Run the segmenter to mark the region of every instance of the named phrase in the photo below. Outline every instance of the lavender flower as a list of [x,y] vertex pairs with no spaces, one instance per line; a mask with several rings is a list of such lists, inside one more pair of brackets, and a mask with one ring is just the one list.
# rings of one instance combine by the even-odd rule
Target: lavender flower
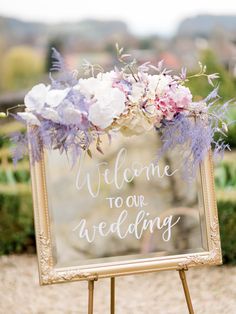
[[[138,67],[135,60],[128,61],[130,55],[123,52],[123,48],[117,47],[117,53],[121,68],[114,67],[114,71],[104,73],[102,68],[98,65],[93,65],[88,62],[84,63],[85,71],[91,73],[93,77],[85,78],[77,78],[77,71],[69,70],[59,52],[53,48],[53,65],[51,70],[54,75],[50,74],[51,84],[47,86],[43,84],[36,85],[25,95],[25,112],[18,113],[15,117],[30,127],[27,135],[19,134],[12,137],[14,145],[14,162],[27,153],[28,142],[31,150],[31,159],[33,163],[40,161],[43,147],[50,150],[56,149],[61,153],[66,153],[71,161],[72,165],[75,164],[82,151],[86,151],[91,155],[89,148],[92,142],[96,142],[97,150],[102,153],[100,134],[106,134],[111,138],[112,131],[120,131],[124,136],[139,135],[156,128],[161,133],[162,147],[158,153],[158,159],[171,149],[181,148],[182,162],[188,177],[193,177],[199,165],[204,159],[209,149],[213,146],[215,152],[220,154],[230,147],[223,141],[227,131],[225,119],[229,102],[219,105],[218,85],[202,102],[192,102],[192,92],[183,84],[191,78],[202,76],[207,77],[209,84],[213,86],[213,80],[218,78],[218,73],[206,74],[206,67],[200,64],[200,72],[188,78],[186,68],[183,68],[179,75],[172,75],[170,70],[165,69],[163,60],[155,66],[147,62]],[[149,72],[154,70],[156,74],[152,75]],[[216,141],[216,133],[220,135]]]

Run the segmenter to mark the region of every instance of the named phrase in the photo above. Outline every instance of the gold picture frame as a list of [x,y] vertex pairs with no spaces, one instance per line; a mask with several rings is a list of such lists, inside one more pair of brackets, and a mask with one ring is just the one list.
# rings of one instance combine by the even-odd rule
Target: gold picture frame
[[205,229],[207,245],[209,249],[203,252],[189,253],[185,254],[153,257],[144,259],[115,262],[98,264],[58,268],[53,265],[52,244],[52,238],[50,224],[50,218],[48,204],[48,200],[46,180],[44,152],[42,151],[41,161],[31,164],[31,174],[35,224],[36,240],[38,259],[40,284],[43,285],[81,280],[92,280],[98,278],[106,278],[133,274],[137,274],[162,270],[174,270],[187,269],[194,266],[211,265],[218,265],[222,263],[218,216],[216,202],[214,187],[213,165],[210,151],[207,156],[200,166],[200,184],[204,201],[205,222]]

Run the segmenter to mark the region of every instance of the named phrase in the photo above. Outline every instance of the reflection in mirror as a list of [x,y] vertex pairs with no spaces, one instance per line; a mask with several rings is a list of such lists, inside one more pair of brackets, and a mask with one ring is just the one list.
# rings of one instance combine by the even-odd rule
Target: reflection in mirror
[[86,153],[82,154],[78,163],[72,167],[66,155],[60,155],[57,150],[46,152],[46,177],[52,237],[54,245],[54,263],[56,267],[80,265],[118,261],[128,261],[132,259],[152,258],[172,254],[182,254],[192,252],[200,252],[207,249],[206,237],[204,233],[205,228],[203,200],[199,174],[195,180],[183,180],[183,168],[179,163],[181,152],[173,152],[156,163],[157,153],[160,143],[157,133],[153,131],[140,136],[126,137],[119,135],[113,138],[111,144],[104,136],[102,148],[104,155],[97,151],[95,147],[91,149],[92,158]]

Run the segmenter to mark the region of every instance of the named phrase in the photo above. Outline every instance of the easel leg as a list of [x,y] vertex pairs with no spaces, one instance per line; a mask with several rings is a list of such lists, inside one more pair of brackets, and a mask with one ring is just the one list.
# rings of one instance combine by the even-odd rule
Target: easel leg
[[181,280],[185,295],[186,302],[188,307],[189,313],[190,314],[194,314],[194,312],[191,299],[187,283],[186,278],[186,276],[185,271],[187,270],[182,269],[180,270],[179,271],[179,275]]
[[115,314],[115,278],[113,277],[111,277],[110,293],[110,312],[111,314]]
[[92,279],[94,280],[89,280],[88,283],[88,290],[89,294],[88,299],[88,314],[93,314],[93,307],[94,291],[94,281],[96,280]]

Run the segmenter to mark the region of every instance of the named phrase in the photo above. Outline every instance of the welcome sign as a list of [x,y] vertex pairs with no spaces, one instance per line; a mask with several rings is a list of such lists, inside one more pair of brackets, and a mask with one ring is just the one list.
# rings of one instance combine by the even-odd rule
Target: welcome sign
[[157,152],[161,144],[156,130],[138,136],[126,137],[117,133],[110,144],[107,138],[103,137],[104,154],[99,153],[95,147],[91,147],[90,153],[83,152],[73,167],[65,154],[60,154],[58,150],[42,151],[42,160],[31,166],[32,184],[33,190],[36,234],[41,284],[48,284],[76,280],[88,280],[92,278],[101,278],[169,269],[181,269],[194,266],[217,264],[221,264],[221,255],[217,213],[214,190],[210,152],[202,163],[194,179],[186,179],[186,168],[181,162],[181,151],[173,151],[157,162]]
[[[85,61],[81,71],[69,69],[58,50],[52,49],[52,68],[49,76],[50,84],[37,84],[26,94],[23,105],[16,106],[23,109],[14,116],[28,127],[28,132],[12,136],[14,163],[27,154],[29,145],[36,234],[41,284],[48,284],[76,280],[92,280],[96,278],[111,277],[167,269],[183,270],[189,267],[221,263],[221,252],[211,156],[211,146],[217,155],[230,147],[225,140],[228,131],[227,110],[230,102],[220,103],[219,85],[213,81],[219,78],[219,73],[208,73],[207,68],[199,62],[199,72],[189,75],[185,67],[178,73],[166,69],[163,60],[154,65],[149,62],[140,65],[116,43],[117,64],[111,71],[105,72],[102,66]],[[192,94],[188,86],[189,81],[197,78],[206,79],[212,87],[211,92],[204,98]],[[2,118],[8,115],[9,111],[0,113]]]
[[[169,241],[171,237],[171,228],[177,223],[180,218],[174,223],[172,225],[172,216],[168,216],[162,221],[158,216],[153,219],[149,217],[150,213],[144,210],[148,205],[143,194],[126,195],[123,197],[124,190],[127,189],[126,185],[136,181],[140,176],[144,176],[143,180],[150,182],[154,177],[161,178],[174,175],[175,171],[171,173],[168,172],[169,166],[165,166],[162,173],[159,165],[155,165],[153,161],[147,165],[143,165],[134,161],[131,161],[130,168],[124,166],[125,162],[127,165],[128,152],[127,148],[123,147],[118,152],[115,159],[114,169],[110,169],[108,161],[99,163],[95,163],[95,169],[86,173],[84,178],[80,178],[83,165],[83,157],[80,164],[76,179],[76,188],[82,191],[84,187],[88,192],[88,197],[99,198],[102,186],[110,185],[114,185],[114,190],[113,196],[105,197],[108,209],[113,209],[128,208],[126,209],[122,209],[115,222],[109,225],[106,221],[99,222],[98,225],[93,225],[90,232],[87,226],[87,221],[83,218],[74,229],[75,230],[79,229],[79,234],[80,238],[84,238],[90,243],[95,241],[96,236],[106,237],[115,234],[120,239],[125,239],[129,234],[133,234],[136,239],[141,239],[145,231],[149,229],[152,234],[155,228],[160,230],[166,228],[163,232],[162,238],[166,241]],[[129,209],[136,208],[137,212],[133,223],[127,225],[127,229],[122,232],[122,226],[125,225],[129,215]],[[121,196],[116,196],[118,191],[123,191]],[[96,182],[94,190],[92,186],[92,182]],[[92,177],[95,172],[95,177],[93,181]],[[101,171],[102,166],[106,167]]]

